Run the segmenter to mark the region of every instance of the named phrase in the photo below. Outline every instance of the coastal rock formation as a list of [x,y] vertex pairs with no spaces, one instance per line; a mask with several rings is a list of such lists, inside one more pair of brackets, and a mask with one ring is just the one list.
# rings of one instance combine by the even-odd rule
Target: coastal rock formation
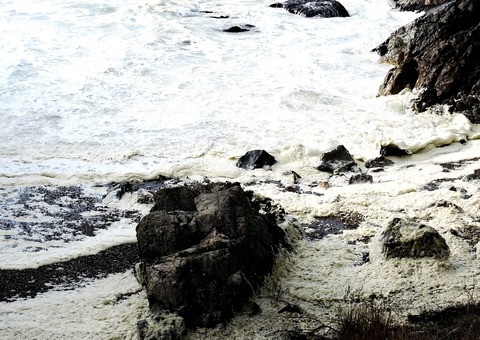
[[251,150],[241,157],[239,159],[236,164],[237,167],[242,168],[248,170],[254,170],[252,169],[262,168],[266,166],[271,166],[277,163],[276,159],[264,150]]
[[330,151],[325,153],[321,157],[322,163],[317,168],[317,170],[332,173],[343,172],[347,172],[357,165],[351,154],[349,152],[342,144]]
[[392,1],[394,4],[395,8],[400,10],[407,11],[425,11],[448,2],[452,0],[394,0]]
[[462,112],[474,123],[480,123],[480,64],[477,59],[480,54],[480,2],[476,0],[457,0],[435,8],[428,12],[411,23],[398,29],[384,42],[374,49],[381,57],[381,61],[395,65],[385,77],[384,83],[380,86],[379,95],[397,94],[405,88],[415,89],[418,93],[414,108],[419,111],[423,111],[435,104],[448,104],[452,111]]
[[340,17],[350,17],[349,13],[341,3],[335,0],[289,0],[283,3],[276,3],[269,6],[272,7],[277,8],[281,7],[285,8],[288,12],[295,14],[301,15],[307,17],[319,17],[323,18]]
[[[204,327],[212,327],[219,323],[226,321],[242,308],[272,268],[277,248],[286,242],[284,232],[276,223],[273,214],[259,214],[259,208],[252,203],[252,197],[242,189],[238,183],[224,183],[165,189],[159,190],[155,195],[155,205],[151,212],[141,220],[137,227],[137,236],[140,256],[143,261],[137,265],[135,270],[137,279],[146,289],[152,313],[163,311],[176,313],[184,319],[187,328]],[[143,330],[149,322],[142,322]]]
[[383,247],[383,251],[387,259],[392,258],[411,258],[432,257],[438,259],[447,259],[450,253],[449,248],[445,240],[434,228],[410,221],[394,218],[390,223],[386,229],[382,234]]

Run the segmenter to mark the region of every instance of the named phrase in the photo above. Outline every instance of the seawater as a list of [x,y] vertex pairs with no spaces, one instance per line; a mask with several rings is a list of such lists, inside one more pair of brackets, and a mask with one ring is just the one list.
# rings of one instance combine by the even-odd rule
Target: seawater
[[[473,196],[465,202],[446,184],[440,187],[443,197],[460,203],[467,217],[435,207],[436,196],[417,189],[444,171],[439,163],[471,158],[478,154],[478,143],[471,141],[464,146],[459,143],[440,149],[436,147],[479,137],[476,127],[460,114],[413,113],[409,108],[410,93],[376,98],[377,90],[390,66],[378,63],[379,56],[370,51],[399,27],[422,14],[393,11],[386,0],[342,1],[351,18],[307,19],[269,6],[269,1],[129,1],[27,0],[0,2],[0,218],[26,223],[48,218],[39,212],[53,208],[43,206],[40,197],[26,214],[19,214],[18,199],[27,188],[47,186],[78,186],[108,209],[135,209],[146,214],[149,206],[138,204],[131,193],[118,200],[104,185],[114,182],[149,180],[160,176],[202,179],[240,181],[258,194],[272,197],[300,222],[346,210],[362,213],[368,222],[359,229],[327,243],[302,243],[302,258],[292,265],[292,274],[283,279],[295,297],[306,301],[338,298],[346,287],[360,288],[352,273],[363,280],[364,295],[380,291],[394,295],[404,287],[415,288],[423,301],[435,302],[427,294],[440,284],[436,297],[454,302],[461,283],[478,274],[475,265],[465,264],[472,252],[453,238],[446,240],[456,246],[451,266],[462,270],[442,276],[447,271],[431,263],[406,266],[381,262],[352,269],[352,264],[366,249],[360,245],[348,249],[345,244],[355,237],[372,236],[394,216],[422,218],[459,227],[466,221],[475,226],[475,207],[480,195],[473,185],[457,184]],[[38,298],[0,305],[1,333],[8,337],[59,338],[63,336],[109,338],[134,337],[130,330],[147,309],[144,296],[134,295],[132,299],[118,303],[111,297],[122,284],[124,294],[139,289],[130,273],[92,282],[80,290],[44,293]],[[135,222],[124,219],[90,237],[78,237],[66,229],[59,229],[65,236],[51,240],[40,232],[24,238],[21,228],[0,230],[1,268],[29,268],[97,252],[115,244],[135,241]],[[341,143],[360,161],[378,157],[381,145],[391,143],[416,154],[404,160],[396,159],[397,166],[375,176],[372,186],[348,186],[345,178],[330,179],[314,169],[322,153]],[[235,167],[236,160],[248,150],[265,149],[279,161],[272,169],[249,172]],[[262,180],[272,179],[288,183],[284,173],[292,170],[302,175],[304,189],[317,194],[300,195],[283,190]],[[38,333],[47,320],[45,309],[88,320],[83,326],[66,317],[57,322],[50,321],[50,330]],[[223,32],[228,27],[246,24],[254,25],[251,31],[237,34]],[[474,170],[474,163],[447,176],[463,176]],[[330,180],[331,189],[323,191],[313,184]],[[420,266],[413,279],[407,274]],[[418,299],[414,293],[401,299]]]
[[[378,55],[369,51],[387,38],[390,32],[419,15],[390,10],[386,1],[344,1],[351,18],[308,19],[269,7],[267,1],[213,2],[168,1],[163,2],[115,1],[89,3],[82,1],[27,1],[2,1],[1,10],[0,112],[2,121],[0,128],[0,184],[4,185],[121,180],[152,178],[159,175],[174,176],[201,175],[235,178],[241,175],[235,167],[235,159],[252,149],[265,149],[292,168],[315,165],[321,152],[342,143],[358,158],[370,159],[378,155],[380,145],[392,142],[413,152],[427,145],[463,139],[468,135],[468,123],[463,119],[449,116],[415,115],[404,108],[404,98],[376,98],[378,88],[390,66],[378,64]],[[250,24],[256,26],[249,32],[240,34],[224,33],[223,29],[240,24]],[[230,18],[216,20],[213,16]]]

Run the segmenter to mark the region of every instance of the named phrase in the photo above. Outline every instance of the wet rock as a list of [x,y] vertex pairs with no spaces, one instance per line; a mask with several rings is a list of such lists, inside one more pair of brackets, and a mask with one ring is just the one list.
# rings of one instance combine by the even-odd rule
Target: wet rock
[[480,179],[480,169],[475,169],[477,170],[474,170],[473,174],[471,174],[467,175],[465,179],[466,179],[467,181],[476,180]]
[[450,252],[445,240],[435,229],[412,221],[394,218],[382,234],[383,250],[386,258],[413,258],[432,257],[438,259],[445,259],[449,257]]
[[431,9],[435,7],[451,1],[452,0],[393,0],[393,1],[395,8],[400,10],[407,11],[423,11]]
[[254,170],[252,169],[262,168],[266,166],[271,166],[277,163],[276,159],[264,150],[250,150],[237,161],[236,166],[248,170]]
[[[174,195],[185,195],[177,198],[175,204],[165,206],[176,208],[172,211],[154,210],[141,221],[137,227],[137,236],[140,255],[143,261],[136,266],[135,273],[138,280],[146,289],[152,313],[164,310],[176,313],[183,318],[188,328],[203,327],[212,327],[229,319],[236,312],[240,311],[253,293],[273,267],[276,249],[286,243],[284,231],[277,226],[274,215],[268,214],[260,214],[258,205],[253,204],[250,196],[242,190],[239,184],[227,183],[223,184],[216,183],[203,186],[199,185],[176,190]],[[156,193],[155,198],[170,197],[173,193],[168,191],[166,194]],[[158,209],[166,205],[156,203]],[[178,202],[184,202],[185,206],[178,205]]]
[[252,30],[250,29],[255,27],[255,26],[250,24],[246,24],[244,25],[239,25],[233,26],[223,30],[223,32],[233,33],[237,33],[246,32]]
[[373,181],[373,177],[371,175],[364,173],[359,173],[361,174],[356,174],[350,177],[349,182],[349,184],[370,183],[374,182]]
[[295,14],[301,15],[307,17],[318,17],[322,18],[341,17],[349,17],[349,13],[341,3],[335,0],[288,0],[282,4],[276,3],[269,6],[276,8],[281,7],[285,8],[289,12]]
[[301,178],[302,178],[299,174],[294,171],[286,171],[288,172],[284,172],[283,175],[288,176],[292,176],[293,182],[294,184],[298,184],[299,183]]
[[186,330],[183,318],[182,318],[176,314],[166,314],[159,318],[150,318],[139,320],[137,323],[137,332],[139,340],[178,340],[182,339],[182,335],[184,334]]
[[368,168],[382,168],[386,166],[390,166],[395,164],[394,162],[389,159],[385,158],[385,156],[381,156],[376,158],[375,159],[369,160],[365,163],[365,167]]
[[410,154],[405,150],[400,148],[394,144],[390,144],[386,145],[382,145],[380,149],[380,152],[381,156],[385,157],[386,156],[395,156],[399,157],[404,156]]
[[475,0],[459,0],[450,2],[431,10],[411,23],[398,29],[383,43],[374,49],[381,55],[381,61],[392,64],[394,68],[389,71],[379,90],[379,95],[397,94],[405,88],[418,90],[414,104],[414,108],[418,111],[424,111],[435,104],[447,104],[452,111],[462,112],[474,123],[480,123],[480,64],[477,59],[480,54],[480,2]]
[[330,151],[323,154],[321,158],[322,164],[316,168],[317,170],[331,173],[346,172],[351,171],[353,167],[357,166],[357,164],[347,149],[343,145],[339,145],[334,149]]

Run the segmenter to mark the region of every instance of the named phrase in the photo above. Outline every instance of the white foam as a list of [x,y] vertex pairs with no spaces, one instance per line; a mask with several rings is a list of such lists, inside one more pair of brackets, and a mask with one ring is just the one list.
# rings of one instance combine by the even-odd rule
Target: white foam
[[67,338],[82,339],[92,338],[101,339],[137,339],[136,328],[136,322],[140,319],[145,317],[148,311],[148,304],[146,295],[136,281],[132,271],[120,274],[110,275],[106,278],[96,280],[92,282],[87,282],[81,287],[70,290],[58,290],[40,294],[35,298],[25,300],[21,299],[10,303],[0,302],[0,334],[2,338],[15,339],[63,339]]

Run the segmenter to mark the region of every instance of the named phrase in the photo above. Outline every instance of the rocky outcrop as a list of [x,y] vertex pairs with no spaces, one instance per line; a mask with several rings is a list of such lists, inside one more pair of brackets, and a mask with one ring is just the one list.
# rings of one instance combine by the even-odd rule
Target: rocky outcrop
[[321,157],[321,164],[317,168],[317,170],[331,173],[346,172],[351,171],[357,164],[352,156],[349,152],[342,144],[330,151],[325,153]]
[[[135,270],[138,281],[145,287],[152,312],[165,311],[176,313],[184,319],[187,328],[210,327],[227,320],[247,303],[255,288],[259,286],[274,264],[275,252],[281,244],[285,244],[285,235],[282,229],[277,226],[273,215],[259,213],[259,208],[252,203],[252,197],[241,189],[239,184],[225,183],[172,188],[159,190],[155,195],[155,205],[151,212],[141,220],[137,227],[137,236],[140,256],[143,261],[137,265]],[[145,321],[140,323],[143,333],[153,333],[147,327],[151,322]],[[167,332],[171,332],[171,324],[169,324]],[[180,324],[176,318],[175,324]]]
[[445,240],[435,229],[412,221],[394,218],[382,234],[383,250],[384,254],[387,259],[392,258],[413,258],[430,257],[438,259],[445,259],[449,257],[450,252]]
[[411,23],[397,30],[383,43],[373,50],[381,54],[381,61],[394,65],[385,78],[384,83],[380,86],[379,95],[397,94],[406,88],[417,90],[417,98],[413,107],[420,112],[436,104],[449,104],[452,111],[462,112],[474,123],[480,123],[480,64],[477,59],[480,54],[480,2],[476,0],[457,0],[435,8]]
[[423,11],[428,10],[448,2],[452,0],[394,0],[392,1],[394,4],[395,8],[400,10],[407,11]]
[[269,6],[272,7],[277,8],[281,7],[285,8],[288,12],[295,14],[301,15],[307,17],[318,17],[322,18],[341,17],[350,17],[349,13],[341,3],[335,0],[289,0],[283,3],[276,3]]
[[239,159],[236,164],[237,167],[242,168],[247,170],[251,170],[268,166],[271,166],[277,163],[276,159],[274,157],[264,150],[251,150],[241,157]]

